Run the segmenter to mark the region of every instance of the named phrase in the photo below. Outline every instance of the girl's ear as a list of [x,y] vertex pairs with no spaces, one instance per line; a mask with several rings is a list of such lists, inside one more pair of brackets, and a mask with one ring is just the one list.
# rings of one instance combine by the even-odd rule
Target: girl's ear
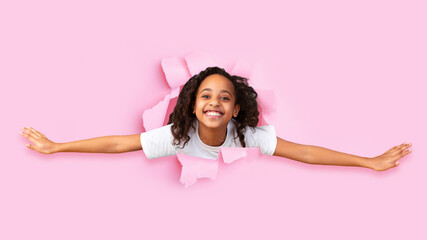
[[237,117],[238,114],[240,110],[240,106],[241,105],[237,104],[234,106],[233,113],[233,117]]

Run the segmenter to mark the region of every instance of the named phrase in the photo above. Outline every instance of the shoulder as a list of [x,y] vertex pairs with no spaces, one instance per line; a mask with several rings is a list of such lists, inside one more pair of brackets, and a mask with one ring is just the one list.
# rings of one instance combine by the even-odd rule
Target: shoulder
[[245,141],[247,145],[247,147],[259,147],[260,151],[264,154],[271,155],[273,154],[277,144],[277,137],[275,129],[276,128],[272,125],[265,125],[267,126],[247,127],[246,126],[245,133]]
[[145,132],[142,132],[140,135],[141,143],[143,143],[149,141],[153,142],[154,144],[156,141],[163,140],[171,140],[169,139],[173,136],[171,130],[171,124],[163,126],[162,127],[153,129]]
[[[258,126],[254,127],[246,126],[243,133],[244,133],[245,137],[252,137],[262,135],[274,135],[276,138],[276,131],[274,125],[265,125],[263,126]],[[236,122],[236,120],[235,119],[231,119],[228,125],[228,128],[229,126],[232,133],[236,132],[236,126],[235,128]]]
[[145,132],[142,133],[158,132],[167,131],[169,130],[169,132],[172,126],[172,124],[170,124],[157,128],[152,129]]
[[272,125],[264,125],[266,126],[261,126],[253,127],[247,126],[245,129],[245,136],[246,134],[250,136],[263,135],[267,134],[268,135],[272,135],[276,136],[276,131],[274,126]]
[[142,148],[144,152],[148,159],[158,158],[159,157],[168,156],[176,154],[176,150],[173,144],[173,136],[171,130],[171,124],[165,126],[141,133],[140,138]]

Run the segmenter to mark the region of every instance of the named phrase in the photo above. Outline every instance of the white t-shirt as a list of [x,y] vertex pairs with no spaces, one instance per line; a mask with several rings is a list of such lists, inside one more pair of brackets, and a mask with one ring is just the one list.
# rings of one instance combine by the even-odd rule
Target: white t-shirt
[[[242,147],[236,133],[234,119],[231,119],[227,126],[227,132],[226,139],[222,145],[216,147],[207,145],[202,142],[198,134],[198,121],[197,118],[194,122],[195,130],[190,127],[188,134],[190,139],[183,149],[179,148],[183,145],[177,146],[173,145],[173,141],[174,139],[171,130],[171,124],[146,132],[140,133],[140,139],[143,150],[148,159],[152,159],[162,157],[174,155],[178,153],[198,157],[212,159],[217,159],[220,147]],[[262,126],[253,128],[246,127],[244,134],[245,136],[245,143],[247,148],[255,147],[259,148],[262,153],[268,155],[273,155],[277,144],[277,138],[274,126]]]

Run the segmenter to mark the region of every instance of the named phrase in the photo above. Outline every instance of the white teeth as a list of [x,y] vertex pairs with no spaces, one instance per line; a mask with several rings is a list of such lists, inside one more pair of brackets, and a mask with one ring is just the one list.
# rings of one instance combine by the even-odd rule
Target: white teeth
[[210,112],[206,112],[206,115],[211,116],[221,116],[222,114],[218,112],[208,111]]

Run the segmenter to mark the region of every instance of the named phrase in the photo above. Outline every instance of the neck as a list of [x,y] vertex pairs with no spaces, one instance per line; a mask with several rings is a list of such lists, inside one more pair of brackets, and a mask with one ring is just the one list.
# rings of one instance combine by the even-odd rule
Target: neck
[[225,127],[221,129],[212,129],[206,128],[200,125],[199,124],[198,133],[200,138],[203,143],[210,146],[221,146],[224,142],[226,138],[227,130],[227,128]]

